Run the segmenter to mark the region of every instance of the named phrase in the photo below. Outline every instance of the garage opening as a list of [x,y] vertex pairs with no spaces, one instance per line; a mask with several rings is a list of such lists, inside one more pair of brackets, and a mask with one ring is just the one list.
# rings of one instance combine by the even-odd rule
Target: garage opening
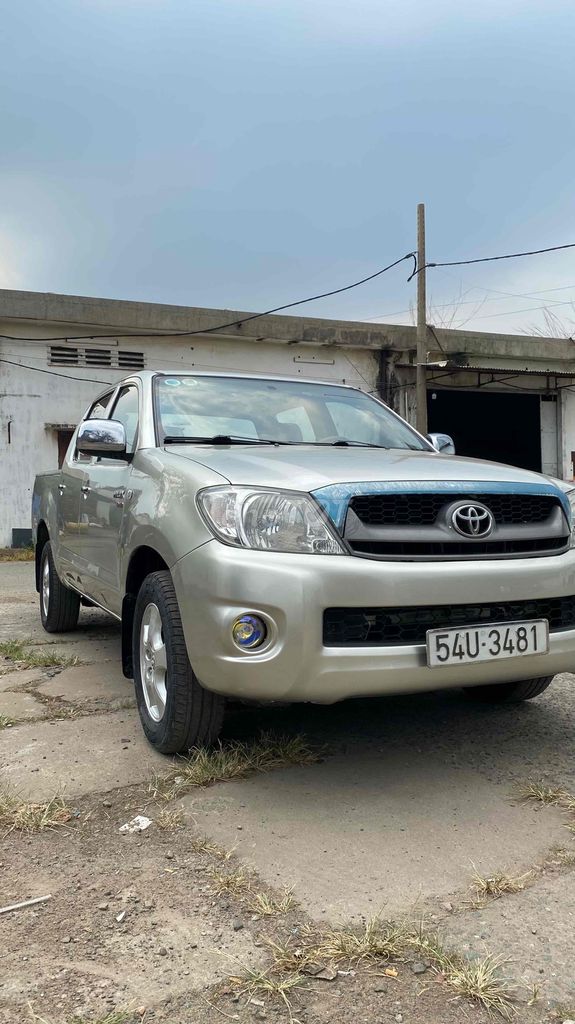
[[427,389],[428,431],[433,432],[445,432],[453,437],[457,454],[473,457],[488,459],[540,472],[542,468],[541,439],[541,400],[538,394],[515,394],[480,391]]

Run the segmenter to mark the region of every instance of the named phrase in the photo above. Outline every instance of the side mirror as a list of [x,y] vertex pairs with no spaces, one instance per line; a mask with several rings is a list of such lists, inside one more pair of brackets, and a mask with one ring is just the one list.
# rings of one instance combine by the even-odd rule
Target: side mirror
[[451,455],[455,455],[455,445],[453,440],[449,435],[441,433],[432,433],[427,435],[427,438],[436,450],[442,454]]
[[124,425],[120,421],[100,419],[90,419],[82,422],[79,428],[76,441],[76,449],[86,455],[106,457],[126,457],[126,438]]

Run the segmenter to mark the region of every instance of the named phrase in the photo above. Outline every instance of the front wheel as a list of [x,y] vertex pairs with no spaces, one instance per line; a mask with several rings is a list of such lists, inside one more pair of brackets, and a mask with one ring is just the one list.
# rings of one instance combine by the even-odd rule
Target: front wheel
[[42,625],[47,632],[54,633],[67,632],[76,628],[78,620],[80,607],[80,596],[62,583],[57,573],[54,562],[51,543],[47,541],[44,546],[40,558],[40,609]]
[[133,659],[135,688],[139,712],[144,732],[150,743],[163,754],[185,753],[195,746],[212,744],[218,738],[223,720],[224,700],[221,696],[204,689],[195,676],[188,657],[177,599],[171,575],[167,570],[148,574],[141,587],[136,602],[133,627]]
[[548,676],[511,682],[477,686],[465,688],[466,695],[470,698],[480,701],[504,704],[518,703],[535,698],[545,691],[552,681],[553,676]]

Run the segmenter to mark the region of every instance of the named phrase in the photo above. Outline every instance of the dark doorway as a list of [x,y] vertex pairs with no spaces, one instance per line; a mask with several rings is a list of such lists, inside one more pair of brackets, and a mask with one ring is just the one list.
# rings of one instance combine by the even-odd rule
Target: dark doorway
[[57,431],[58,449],[58,467],[61,468],[69,445],[73,434],[73,429],[60,429]]
[[489,459],[535,471],[541,471],[541,444],[540,395],[520,394],[506,394],[484,391],[444,390],[428,388],[427,396],[428,414],[428,428],[430,432],[445,432],[453,437],[457,454],[479,458]]

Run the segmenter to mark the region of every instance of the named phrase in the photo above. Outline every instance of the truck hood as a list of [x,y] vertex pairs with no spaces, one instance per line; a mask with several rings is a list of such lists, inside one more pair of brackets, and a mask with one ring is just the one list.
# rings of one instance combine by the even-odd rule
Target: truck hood
[[435,483],[440,485],[461,482],[486,482],[513,485],[549,486],[549,479],[531,471],[488,461],[440,454],[432,451],[383,450],[366,448],[318,447],[299,445],[280,447],[247,445],[212,448],[187,445],[170,445],[169,452],[200,464],[219,474],[233,484],[284,488],[310,492],[330,485],[368,482]]

